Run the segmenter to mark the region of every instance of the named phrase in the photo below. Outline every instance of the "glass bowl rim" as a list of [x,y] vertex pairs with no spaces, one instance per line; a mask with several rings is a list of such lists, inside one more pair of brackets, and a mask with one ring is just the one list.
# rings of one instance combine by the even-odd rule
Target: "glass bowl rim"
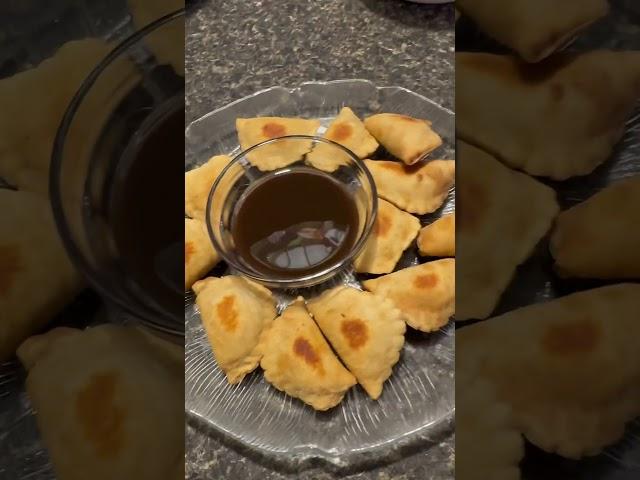
[[69,103],[56,132],[51,155],[49,179],[49,197],[56,226],[64,246],[71,261],[89,283],[101,296],[105,297],[127,313],[132,315],[143,323],[161,332],[173,335],[184,336],[184,329],[174,328],[154,320],[154,317],[160,317],[174,324],[176,319],[165,311],[158,310],[153,312],[151,307],[147,311],[129,303],[118,295],[112,293],[111,289],[103,283],[101,275],[91,266],[76,243],[72,230],[69,226],[64,208],[64,202],[60,184],[66,138],[72,123],[80,106],[100,76],[131,47],[166,24],[170,23],[177,19],[184,18],[186,9],[182,8],[157,19],[125,38],[112,49],[91,71],[83,81]]
[[[338,143],[320,136],[310,135],[287,135],[268,139],[240,152],[225,166],[214,182],[209,192],[207,202],[205,219],[209,236],[215,249],[229,266],[251,280],[275,288],[296,288],[316,285],[328,277],[336,273],[355,258],[362,249],[368,239],[377,217],[378,209],[378,197],[376,185],[372,175],[363,160],[349,149]],[[255,273],[229,257],[214,235],[210,212],[212,211],[213,196],[223,177],[249,153],[258,148],[270,144],[292,139],[297,140],[309,140],[313,142],[317,141],[343,150],[364,174],[367,182],[371,189],[371,213],[362,232],[347,254],[339,260],[333,262],[326,268],[312,274],[284,279],[272,279]]]

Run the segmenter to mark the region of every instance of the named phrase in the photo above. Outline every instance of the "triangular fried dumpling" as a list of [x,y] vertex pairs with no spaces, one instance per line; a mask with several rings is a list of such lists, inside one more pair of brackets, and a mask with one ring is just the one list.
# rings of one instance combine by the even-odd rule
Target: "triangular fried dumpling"
[[492,383],[499,401],[506,402],[513,410],[518,427],[532,443],[545,450],[570,458],[596,454],[605,446],[614,442],[623,435],[626,422],[640,415],[640,352],[637,341],[640,336],[640,323],[636,317],[640,307],[640,284],[621,284],[581,292],[547,302],[518,309],[497,317],[456,330],[456,371],[467,371]]
[[323,293],[308,304],[309,309],[318,325],[339,356],[371,398],[375,400],[381,395],[384,382],[391,376],[392,368],[399,359],[404,340],[405,325],[402,314],[390,301],[350,287],[340,286]]
[[622,137],[626,122],[634,109],[636,100],[640,95],[640,52],[606,51],[602,50],[579,54],[558,54],[538,64],[529,65],[515,57],[480,53],[457,53],[456,58],[456,131],[460,139],[481,147],[509,166],[522,170],[532,175],[544,176],[559,180],[590,173],[610,156],[614,146]]
[[458,0],[455,5],[463,14],[468,16],[487,34],[506,46],[514,50],[524,59],[529,62],[538,62],[566,44],[575,37],[577,33],[607,14],[609,7],[606,0],[564,0],[560,2],[552,0]]
[[28,339],[18,348],[18,356],[27,370],[26,390],[37,415],[37,424],[57,478],[61,480],[103,480],[126,479],[149,480],[182,478],[175,475],[184,462],[184,418],[177,414],[184,406],[184,346],[172,343],[137,328],[104,324],[84,330],[59,328]]
[[218,365],[225,373],[230,384],[237,383],[257,367],[261,356],[257,348],[261,334],[272,322],[276,315],[275,301],[270,291],[264,287],[241,277],[229,275],[221,278],[208,277],[193,284],[192,289],[197,294],[196,301],[202,321]]
[[393,155],[408,165],[416,163],[442,144],[442,140],[438,134],[432,130],[430,122],[399,114],[383,113],[371,116],[365,119],[364,124],[367,130]]
[[416,217],[401,210],[382,199],[378,199],[378,214],[370,234],[364,246],[354,261],[354,267],[357,272],[379,274],[390,273],[395,267],[403,253],[411,244],[416,237],[420,228],[420,222]]
[[218,155],[211,158],[204,164],[185,173],[185,212],[189,217],[205,221],[206,207],[209,194],[213,185],[223,170],[232,160],[228,155]]
[[185,290],[190,289],[194,282],[200,279],[216,265],[220,261],[220,257],[214,248],[207,231],[206,224],[200,220],[194,219],[185,219]]
[[20,343],[27,337],[40,329],[67,304],[71,301],[81,288],[80,277],[69,260],[57,232],[49,204],[44,198],[27,192],[0,189],[0,292],[0,362],[12,356]]
[[551,238],[550,248],[555,261],[556,270],[563,276],[571,277],[613,279],[618,278],[640,279],[640,216],[637,209],[640,204],[640,175],[632,178],[616,182],[585,201],[561,213],[556,221],[555,228]]
[[485,480],[490,479],[521,480],[519,464],[524,455],[524,442],[522,436],[516,427],[513,412],[509,406],[497,400],[494,387],[487,380],[462,372],[456,371],[456,478],[462,480]]
[[[49,182],[49,173],[54,140],[66,109],[82,83],[96,65],[110,52],[114,45],[97,38],[85,38],[67,42],[59,47],[55,53],[35,67],[0,80],[0,96],[2,100],[0,120],[0,177],[23,190],[41,193],[47,193]],[[117,102],[129,91],[126,87],[136,82],[139,74],[130,59],[122,57],[113,62],[94,85],[77,110],[70,134],[65,139],[65,168],[60,174],[66,179],[64,193],[68,195],[69,176],[73,176],[73,183],[80,183],[88,167],[89,148],[101,132],[101,120],[107,117],[104,112],[115,109]]]
[[[491,314],[511,280],[517,267],[529,257],[537,244],[550,228],[559,209],[552,189],[522,173],[511,170],[486,153],[460,141],[457,146],[458,162],[458,179],[456,205],[457,219],[458,299],[456,309],[456,320],[463,320],[485,318]],[[498,246],[496,239],[501,240]]]
[[403,210],[420,215],[433,212],[439,208],[446,198],[455,180],[455,162],[451,160],[434,160],[424,163],[408,166],[395,161],[365,160],[365,164],[373,176],[379,196],[392,203]]
[[[368,157],[378,149],[378,143],[375,139],[366,129],[362,122],[349,107],[343,107],[338,115],[329,126],[323,137],[340,144],[347,148],[360,158]],[[326,172],[332,172],[348,161],[347,157],[324,143],[318,143],[307,156],[307,160],[315,167]]]
[[420,255],[424,256],[445,257],[455,256],[455,214],[446,214],[432,223],[422,228],[418,236],[417,242]]
[[[270,117],[258,117],[248,119],[240,118],[236,119],[236,127],[241,148],[245,150],[261,142],[274,138],[291,135],[315,135],[320,125],[319,120],[314,120],[298,118]],[[311,148],[311,141],[297,141],[289,140],[262,147],[258,150],[251,153],[247,156],[251,164],[263,171],[270,171],[287,166],[301,159]]]
[[287,307],[262,336],[259,349],[262,354],[261,364],[266,380],[276,388],[292,396],[300,399],[317,410],[327,410],[339,404],[347,390],[357,383],[355,378],[339,361],[324,338],[320,330],[307,311],[302,296]]
[[374,294],[391,300],[394,304],[403,314],[408,325],[424,332],[429,332],[437,330],[448,323],[455,311],[455,259],[444,259],[414,266],[386,275],[373,279],[363,281],[363,286]]

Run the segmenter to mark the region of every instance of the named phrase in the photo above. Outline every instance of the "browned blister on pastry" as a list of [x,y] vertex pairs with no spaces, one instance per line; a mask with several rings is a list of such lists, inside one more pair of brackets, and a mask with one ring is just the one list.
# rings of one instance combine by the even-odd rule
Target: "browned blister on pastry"
[[[319,120],[314,120],[298,118],[271,117],[236,118],[236,127],[241,148],[245,150],[264,141],[279,137],[291,135],[315,135],[320,125]],[[311,150],[312,142],[289,140],[263,146],[247,155],[248,160],[262,171],[269,171],[284,167],[302,159],[304,155]]]
[[207,231],[206,224],[200,220],[194,219],[185,219],[185,249],[184,253],[185,267],[185,290],[190,289],[194,282],[200,279],[216,265],[220,261],[220,257],[214,248]]
[[526,172],[531,175],[549,177],[557,181],[588,174],[610,157],[614,146],[621,139],[640,93],[640,52],[598,50],[585,53],[563,53],[555,55],[538,64],[530,65],[513,56],[478,53],[456,53],[456,131],[458,138],[490,152],[499,160],[509,166]]
[[400,210],[385,200],[378,199],[378,214],[372,230],[362,250],[354,260],[354,267],[357,272],[379,274],[390,273],[395,267],[403,253],[411,244],[416,237],[420,228],[419,220],[414,216]]
[[373,176],[379,196],[408,212],[421,215],[434,212],[443,204],[455,180],[455,162],[451,160],[434,160],[424,163],[408,166],[393,161],[373,160],[365,160],[365,164]]
[[553,0],[458,0],[455,5],[463,14],[469,17],[487,34],[518,53],[527,62],[538,62],[567,44],[581,31],[607,14],[609,7],[606,0],[565,0],[561,2]]
[[203,325],[219,367],[225,372],[229,383],[238,383],[249,373],[255,369],[260,361],[261,355],[257,347],[263,331],[269,327],[276,315],[275,301],[270,291],[264,287],[239,276],[230,275],[220,278],[209,277],[194,283],[192,287],[197,296],[196,303],[199,309]]
[[381,395],[384,382],[391,376],[392,368],[399,359],[404,340],[405,325],[402,314],[390,301],[350,287],[339,286],[322,294],[308,303],[309,309],[318,325],[344,363],[372,399],[376,399]]
[[259,350],[262,356],[260,363],[267,381],[276,388],[292,396],[300,399],[317,410],[326,410],[338,405],[349,388],[356,384],[356,379],[338,360],[316,324],[307,311],[302,296],[292,302],[264,333],[260,341]]
[[457,371],[465,371],[487,380],[495,387],[498,400],[506,403],[513,409],[517,427],[532,443],[545,450],[570,458],[596,454],[623,436],[626,423],[640,415],[640,351],[637,344],[640,328],[637,313],[640,309],[640,284],[620,284],[581,292],[547,302],[518,309],[497,317],[456,330]]
[[550,248],[555,261],[555,267],[560,275],[568,277],[612,279],[640,279],[640,217],[637,212],[640,201],[640,175],[614,183],[587,200],[561,213],[556,220],[555,228],[551,237]]
[[418,236],[417,242],[420,255],[424,256],[443,257],[450,257],[455,256],[455,214],[446,214],[432,223],[422,228]]
[[374,294],[391,300],[394,304],[403,314],[408,325],[424,332],[431,332],[439,329],[448,323],[455,311],[455,259],[444,259],[403,269],[396,272],[363,282],[363,286]]
[[443,144],[442,140],[438,134],[432,130],[430,122],[400,114],[383,113],[371,116],[365,119],[364,124],[368,131],[393,155],[408,165],[414,164]]

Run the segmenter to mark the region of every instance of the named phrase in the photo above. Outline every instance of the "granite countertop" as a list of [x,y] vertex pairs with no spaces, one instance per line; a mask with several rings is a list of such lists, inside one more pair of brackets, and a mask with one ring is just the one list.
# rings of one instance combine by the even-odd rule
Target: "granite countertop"
[[[454,56],[455,42],[453,5],[418,5],[399,0],[196,0],[187,2],[186,40],[186,122],[191,121],[234,100],[274,85],[293,87],[303,82],[355,78],[369,79],[379,86],[399,85],[420,93],[450,109],[454,107]],[[363,480],[440,480],[454,478],[454,437],[452,433],[432,444],[416,450],[393,463],[342,478],[319,467],[296,473],[278,473],[269,468],[268,463],[245,455],[238,449],[187,424],[186,435],[186,477],[191,480],[215,479],[280,480],[288,479],[321,480],[340,478]]]

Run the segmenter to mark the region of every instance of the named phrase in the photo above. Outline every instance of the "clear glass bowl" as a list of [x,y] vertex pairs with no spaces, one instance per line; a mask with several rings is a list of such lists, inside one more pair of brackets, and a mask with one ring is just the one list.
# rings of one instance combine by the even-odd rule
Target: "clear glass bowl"
[[[112,211],[116,187],[126,174],[128,153],[147,129],[170,112],[184,112],[184,69],[176,59],[176,49],[183,44],[184,24],[184,11],[177,11],[150,24],[121,43],[93,70],[71,102],[58,130],[53,149],[50,179],[50,196],[57,225],[66,248],[75,264],[101,295],[141,322],[163,332],[180,335],[184,334],[184,321],[180,304],[173,312],[159,304],[129,272],[115,242]],[[177,163],[176,177],[182,174]]]
[[[377,214],[377,191],[372,177],[362,161],[353,153],[341,145],[319,137],[303,135],[292,135],[268,140],[243,151],[230,162],[212,187],[209,195],[207,207],[207,224],[210,236],[216,249],[233,270],[269,287],[286,289],[291,288],[309,287],[323,282],[350,266],[354,258],[362,248],[371,230]],[[354,244],[346,255],[337,258],[323,269],[314,273],[287,278],[277,278],[265,275],[254,269],[243,260],[235,247],[232,232],[232,224],[237,205],[247,191],[266,177],[286,171],[293,172],[303,170],[316,171],[329,176],[343,186],[355,199],[358,216],[358,228]],[[273,170],[263,171],[252,165],[249,158],[274,148],[284,147],[289,151],[306,151],[299,160],[285,167]],[[327,158],[340,160],[340,167],[330,172],[318,168],[308,160],[307,155],[311,151]],[[278,215],[278,212],[269,212],[265,211],[265,215]],[[290,199],[294,201],[306,201],[303,199]],[[308,201],[318,201],[318,199],[308,199]]]

